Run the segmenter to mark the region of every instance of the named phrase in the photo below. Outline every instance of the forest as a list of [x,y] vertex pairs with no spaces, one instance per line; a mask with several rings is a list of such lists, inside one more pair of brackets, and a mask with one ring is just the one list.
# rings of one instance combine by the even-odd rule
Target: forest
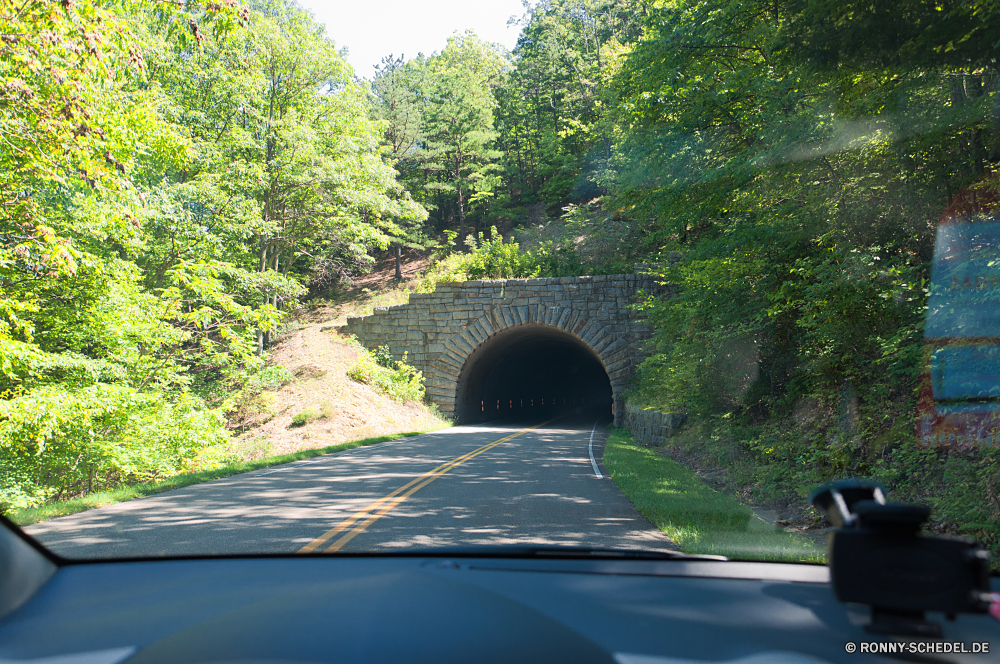
[[641,304],[655,328],[654,351],[639,370],[629,398],[635,404],[689,414],[689,434],[760,499],[795,498],[827,478],[875,476],[902,497],[930,502],[940,516],[937,528],[1000,544],[1000,455],[995,448],[953,450],[918,447],[917,400],[926,358],[923,329],[937,227],[954,200],[973,191],[995,201],[1000,150],[999,4],[991,1],[671,0],[544,0],[526,5],[514,51],[460,32],[430,55],[386,55],[371,80],[358,78],[320,24],[291,0],[1,0],[0,22],[0,508],[33,506],[111,484],[164,476],[223,463],[227,410],[243,385],[266,379],[268,349],[303,302],[334,293],[386,252],[433,251],[439,279],[630,273],[637,262],[653,263],[677,295]]

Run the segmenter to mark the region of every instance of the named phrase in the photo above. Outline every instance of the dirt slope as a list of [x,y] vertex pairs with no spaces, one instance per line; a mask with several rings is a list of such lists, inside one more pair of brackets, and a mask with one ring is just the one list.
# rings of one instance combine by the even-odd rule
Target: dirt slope
[[[246,460],[331,445],[352,440],[395,433],[428,430],[447,425],[425,405],[413,402],[399,403],[368,386],[350,379],[345,373],[356,362],[358,350],[337,332],[336,327],[346,322],[346,316],[369,313],[372,306],[405,302],[409,283],[397,284],[392,280],[394,265],[391,259],[379,264],[378,268],[335,303],[325,302],[302,311],[288,333],[269,352],[268,364],[284,366],[295,375],[295,380],[277,390],[265,392],[245,405],[230,421],[231,426],[242,432],[234,441],[234,451]],[[404,264],[404,275],[414,276],[424,259],[414,254]],[[308,422],[300,426],[292,422],[296,415]]]

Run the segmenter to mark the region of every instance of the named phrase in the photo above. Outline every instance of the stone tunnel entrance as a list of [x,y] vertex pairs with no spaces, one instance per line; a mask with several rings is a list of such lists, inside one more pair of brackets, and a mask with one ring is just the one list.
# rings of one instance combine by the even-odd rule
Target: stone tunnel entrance
[[643,298],[671,292],[657,277],[640,272],[633,274],[443,283],[432,293],[410,293],[408,303],[375,309],[370,316],[349,319],[341,331],[355,336],[367,349],[387,345],[397,359],[407,356],[409,363],[423,372],[427,398],[439,407],[443,415],[466,423],[520,416],[532,420],[565,407],[572,413],[580,406],[582,417],[591,406],[599,407],[595,418],[612,410],[618,426],[624,423],[624,398],[630,376],[643,360],[652,329],[633,305]]
[[556,327],[536,324],[528,324],[502,330],[487,340],[468,357],[459,376],[456,394],[456,414],[459,423],[466,424],[507,418],[532,419],[562,415],[576,415],[590,419],[612,416],[612,388],[610,379],[598,355],[581,339]]

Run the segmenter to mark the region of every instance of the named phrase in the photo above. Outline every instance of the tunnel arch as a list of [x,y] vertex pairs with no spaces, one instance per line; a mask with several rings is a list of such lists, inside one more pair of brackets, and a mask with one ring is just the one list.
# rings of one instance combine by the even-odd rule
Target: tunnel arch
[[525,341],[542,337],[562,340],[564,345],[572,345],[596,360],[602,368],[611,386],[611,410],[618,419],[624,411],[624,396],[627,380],[632,368],[631,351],[627,338],[622,335],[610,333],[600,322],[588,317],[579,309],[538,305],[523,306],[502,306],[486,307],[482,316],[469,322],[461,331],[445,341],[437,366],[450,386],[444,390],[453,405],[452,413],[459,422],[482,419],[470,411],[469,405],[474,399],[469,389],[476,387],[476,367],[488,357],[487,353],[494,342],[504,344],[513,342],[503,340],[520,338]]
[[510,417],[535,419],[563,414],[611,416],[614,392],[611,379],[599,354],[578,336],[554,326],[534,323],[504,328],[488,338],[470,353],[464,363],[456,385],[456,417],[460,423],[472,423]]

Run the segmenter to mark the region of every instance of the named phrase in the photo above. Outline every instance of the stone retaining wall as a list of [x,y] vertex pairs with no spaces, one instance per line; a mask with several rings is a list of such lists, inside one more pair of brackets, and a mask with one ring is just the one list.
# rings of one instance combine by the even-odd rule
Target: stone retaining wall
[[625,408],[624,425],[631,432],[636,443],[645,446],[661,446],[686,419],[686,415],[681,414],[663,413],[652,409],[648,409],[626,403]]

